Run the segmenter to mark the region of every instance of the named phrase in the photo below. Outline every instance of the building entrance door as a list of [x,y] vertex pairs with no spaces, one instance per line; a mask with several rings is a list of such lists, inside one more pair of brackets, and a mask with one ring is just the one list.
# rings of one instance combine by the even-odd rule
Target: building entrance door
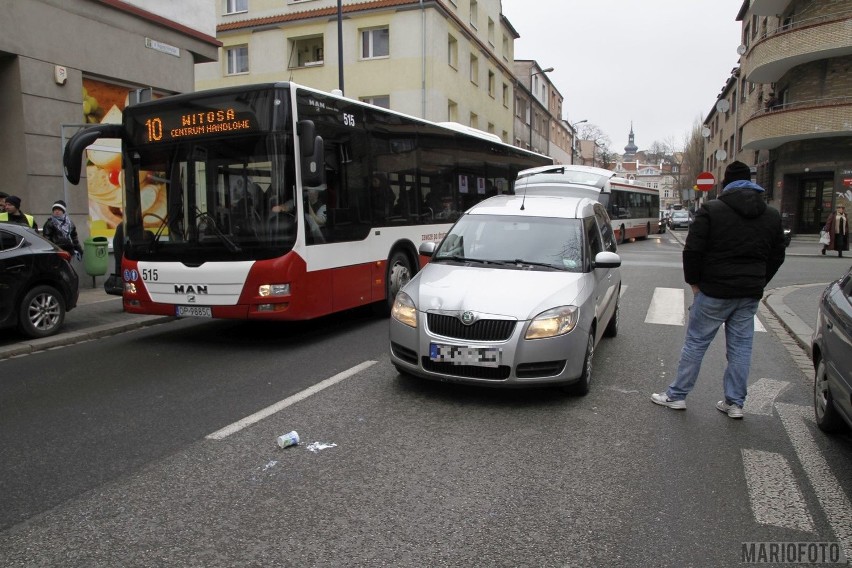
[[812,177],[799,179],[799,201],[797,234],[816,234],[821,230],[832,210],[832,199],[833,177],[829,176],[816,178]]

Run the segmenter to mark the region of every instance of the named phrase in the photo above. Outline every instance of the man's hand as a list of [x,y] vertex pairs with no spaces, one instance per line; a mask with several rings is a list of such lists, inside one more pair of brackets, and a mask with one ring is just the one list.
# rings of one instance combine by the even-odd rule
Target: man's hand
[[700,291],[698,285],[693,284],[691,287],[694,295],[698,295],[696,294]]

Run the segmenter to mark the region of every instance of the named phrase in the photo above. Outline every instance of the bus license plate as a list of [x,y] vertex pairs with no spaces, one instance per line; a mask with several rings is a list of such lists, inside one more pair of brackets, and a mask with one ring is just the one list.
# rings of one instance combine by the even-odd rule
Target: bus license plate
[[188,306],[178,305],[176,308],[176,315],[179,317],[191,317],[212,318],[212,310],[210,307],[200,306]]
[[489,367],[499,367],[501,360],[501,350],[497,348],[481,348],[452,345],[446,345],[430,343],[430,359],[435,362],[446,362],[458,365],[471,365]]

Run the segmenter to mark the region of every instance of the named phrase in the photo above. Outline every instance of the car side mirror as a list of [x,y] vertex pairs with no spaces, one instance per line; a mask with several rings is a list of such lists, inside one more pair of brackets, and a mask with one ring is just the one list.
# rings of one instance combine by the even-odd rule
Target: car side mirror
[[419,250],[419,255],[428,257],[432,257],[437,247],[437,243],[430,241],[421,243]]
[[617,268],[621,266],[621,259],[619,255],[615,253],[607,251],[601,251],[595,256],[592,268],[596,269],[600,268],[605,269]]

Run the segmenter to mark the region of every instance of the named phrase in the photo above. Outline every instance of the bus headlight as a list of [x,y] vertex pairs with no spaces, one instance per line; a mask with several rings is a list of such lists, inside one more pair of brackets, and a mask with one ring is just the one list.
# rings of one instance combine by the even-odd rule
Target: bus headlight
[[396,320],[408,326],[413,327],[417,327],[417,317],[416,306],[410,297],[405,292],[399,292],[396,297],[392,309],[391,316]]
[[534,318],[526,332],[525,339],[537,339],[553,337],[566,334],[573,330],[579,319],[579,308],[576,306],[562,306],[545,311]]
[[285,296],[290,295],[290,283],[285,284],[268,284],[259,286],[258,295],[262,297],[281,296]]

